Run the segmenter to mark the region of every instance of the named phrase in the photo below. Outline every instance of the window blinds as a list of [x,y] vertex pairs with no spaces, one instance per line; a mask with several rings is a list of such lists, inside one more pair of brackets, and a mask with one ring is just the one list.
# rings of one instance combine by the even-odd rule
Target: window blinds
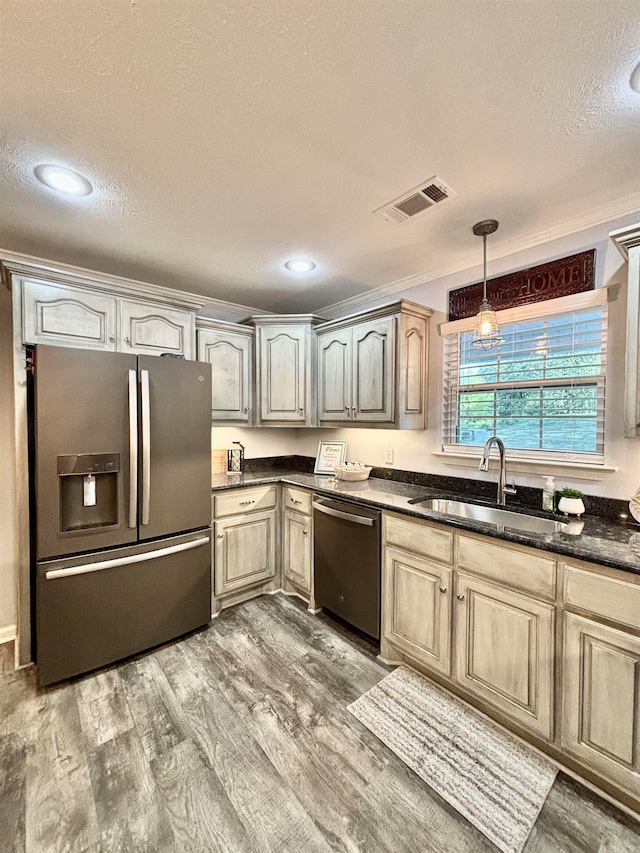
[[512,455],[524,458],[554,458],[566,461],[604,463],[604,427],[607,317],[606,292],[601,290],[537,304],[498,313],[501,341],[495,348],[487,351],[477,350],[471,345],[473,331],[468,320],[443,325],[443,448],[445,452],[468,452],[482,446],[491,435],[499,435]]

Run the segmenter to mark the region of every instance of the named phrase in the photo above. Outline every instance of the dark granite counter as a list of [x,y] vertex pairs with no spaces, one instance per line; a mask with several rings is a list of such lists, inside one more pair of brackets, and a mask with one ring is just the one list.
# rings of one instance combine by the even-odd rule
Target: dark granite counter
[[[332,478],[274,466],[272,470],[250,471],[243,474],[216,475],[212,487],[213,491],[263,484],[282,482],[311,489],[318,493],[377,508],[391,510],[410,516],[434,521],[457,529],[470,531],[487,536],[635,573],[640,575],[640,524],[630,521],[621,521],[586,515],[582,519],[584,526],[578,536],[561,532],[545,535],[500,528],[493,524],[443,515],[409,503],[415,497],[457,496],[451,491],[387,479],[370,478],[360,482],[335,482]],[[509,501],[507,509],[564,521],[563,516],[530,509]],[[477,498],[457,495],[458,499],[481,503]]]

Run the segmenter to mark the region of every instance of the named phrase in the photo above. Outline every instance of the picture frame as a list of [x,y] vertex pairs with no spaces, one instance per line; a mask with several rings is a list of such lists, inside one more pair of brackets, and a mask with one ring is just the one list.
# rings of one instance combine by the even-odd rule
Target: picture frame
[[314,474],[327,475],[334,475],[336,466],[344,464],[346,459],[347,441],[323,441],[321,440],[318,445],[317,453],[314,470]]

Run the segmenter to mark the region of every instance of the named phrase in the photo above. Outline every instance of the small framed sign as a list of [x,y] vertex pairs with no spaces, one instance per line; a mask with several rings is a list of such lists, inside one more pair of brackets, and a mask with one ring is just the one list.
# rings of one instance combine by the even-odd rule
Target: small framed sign
[[346,457],[346,449],[347,445],[346,441],[320,441],[318,447],[317,455],[314,469],[314,473],[330,475],[334,474],[336,466],[344,464]]

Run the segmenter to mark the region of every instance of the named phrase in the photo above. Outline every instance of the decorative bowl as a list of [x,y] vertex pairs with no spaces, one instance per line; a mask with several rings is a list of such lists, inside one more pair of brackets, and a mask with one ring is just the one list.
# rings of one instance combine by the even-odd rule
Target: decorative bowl
[[368,466],[350,467],[346,465],[340,465],[335,467],[335,478],[339,480],[352,481],[360,481],[365,480],[369,477],[372,467]]

